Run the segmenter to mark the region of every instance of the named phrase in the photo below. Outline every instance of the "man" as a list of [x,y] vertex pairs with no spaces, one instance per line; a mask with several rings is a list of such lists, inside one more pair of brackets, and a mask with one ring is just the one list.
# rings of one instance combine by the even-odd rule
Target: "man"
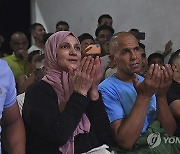
[[98,23],[97,27],[102,26],[100,25],[104,25],[111,26],[112,28],[113,21],[112,17],[108,14],[105,14],[101,15],[98,19]]
[[44,48],[44,46],[43,37],[46,32],[46,31],[43,25],[39,23],[35,23],[31,25],[30,28],[31,34],[34,39],[35,43],[28,49],[28,54],[33,51],[36,50],[43,50]]
[[149,55],[148,60],[148,66],[150,66],[152,64],[157,64],[161,66],[165,65],[164,64],[164,58],[162,54],[160,53],[153,53]]
[[[25,132],[23,122],[20,115],[17,103],[16,102],[16,93],[14,77],[11,70],[8,65],[4,60],[0,60],[0,71],[1,69],[0,76],[0,117],[2,117],[2,111],[3,113],[3,120],[2,118],[3,129],[5,129],[5,134],[8,145],[6,150],[7,150],[9,154],[25,154]],[[0,128],[0,133],[1,131],[1,126]]]
[[109,44],[108,46],[109,42],[110,39],[114,33],[114,29],[111,27],[106,25],[102,25],[98,27],[95,32],[97,44],[98,42],[101,46],[102,54],[103,56],[109,54]]
[[100,57],[101,56],[103,73],[105,73],[105,71],[109,63],[109,41],[112,36],[114,33],[114,29],[110,26],[104,25],[102,25],[98,27],[95,32],[96,37],[96,41],[99,45],[100,43],[101,49],[101,53]]
[[93,36],[88,33],[84,33],[82,34],[78,37],[78,38],[81,44],[81,50],[82,56],[85,56],[86,54],[86,50],[85,49],[90,45],[95,43],[94,38],[92,37]]
[[6,60],[12,71],[14,75],[16,82],[18,78],[21,74],[24,74],[29,75],[29,69],[27,65],[27,57],[28,41],[26,35],[22,32],[14,32],[16,33],[12,34],[10,42],[10,45],[13,51],[13,54],[2,59]]
[[174,53],[171,56],[169,60],[169,64],[171,64],[172,68],[175,70],[173,74],[173,81],[170,88],[169,89],[167,95],[168,102],[170,105],[171,111],[175,118],[176,119],[177,127],[175,134],[176,136],[180,137],[180,49],[178,50]]
[[144,77],[145,77],[146,74],[148,69],[148,63],[145,50],[145,45],[141,43],[139,43],[139,45],[141,52],[142,68],[140,72],[138,74]]
[[63,21],[59,21],[58,23],[57,21],[56,28],[56,32],[61,31],[69,31],[69,24],[67,22]]
[[[121,149],[130,150],[130,149],[134,152],[143,149],[133,149],[139,137],[146,133],[150,125],[154,122],[155,118],[157,118],[162,126],[169,135],[173,135],[176,128],[176,124],[174,119],[169,109],[166,98],[166,92],[169,87],[171,83],[172,73],[172,68],[168,65],[164,66],[160,68],[157,63],[156,65],[151,65],[148,71],[145,79],[137,74],[142,68],[141,53],[139,45],[137,39],[131,34],[127,32],[120,32],[113,36],[110,41],[110,51],[114,56],[114,60],[117,66],[117,70],[116,74],[106,79],[99,85],[99,89],[102,95],[103,101],[105,105],[108,116],[111,124],[110,125],[117,143]],[[147,148],[147,151],[143,151],[148,153],[151,149]],[[157,105],[156,103],[155,92],[157,97]]]

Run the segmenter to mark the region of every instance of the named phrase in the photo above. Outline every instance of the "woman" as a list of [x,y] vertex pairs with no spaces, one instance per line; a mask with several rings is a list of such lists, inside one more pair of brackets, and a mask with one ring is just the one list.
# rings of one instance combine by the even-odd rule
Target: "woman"
[[91,56],[85,57],[81,60],[81,49],[79,41],[71,32],[65,31],[61,31],[50,36],[45,45],[45,62],[46,74],[41,81],[30,86],[26,92],[25,103],[23,107],[23,117],[26,130],[27,144],[27,153],[34,154],[54,154],[58,153],[69,154],[86,152],[105,143],[110,144],[111,142],[111,135],[109,132],[109,122],[100,96],[98,92],[97,87],[102,77],[101,68],[101,62],[99,57],[93,58]]

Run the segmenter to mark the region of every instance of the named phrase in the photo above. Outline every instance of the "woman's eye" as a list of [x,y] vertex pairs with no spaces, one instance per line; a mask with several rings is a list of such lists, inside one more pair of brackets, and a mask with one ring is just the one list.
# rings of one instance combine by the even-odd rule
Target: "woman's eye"
[[68,44],[65,44],[60,47],[62,49],[66,49],[70,48]]
[[80,51],[81,49],[81,47],[80,46],[76,46],[75,49],[76,50]]

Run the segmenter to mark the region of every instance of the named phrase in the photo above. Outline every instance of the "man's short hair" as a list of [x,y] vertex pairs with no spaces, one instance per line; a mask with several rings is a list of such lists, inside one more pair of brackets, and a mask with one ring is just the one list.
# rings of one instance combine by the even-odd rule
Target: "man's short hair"
[[100,31],[105,30],[109,30],[113,36],[114,32],[114,29],[110,26],[106,25],[102,25],[98,27],[95,32],[96,37],[97,37]]
[[107,18],[112,19],[112,17],[108,14],[105,14],[101,15],[98,19],[98,23],[100,26],[103,18]]
[[164,58],[162,54],[160,53],[151,53],[153,54],[149,55],[148,59],[148,63],[150,63],[152,59],[156,58],[160,58],[164,64]]
[[39,23],[35,23],[31,25],[29,29],[30,31],[31,32],[35,30],[37,26],[42,26],[43,28],[43,25]]
[[65,21],[59,21],[58,23],[57,21],[56,28],[60,25],[66,25],[69,29],[69,24]]
[[145,50],[145,45],[144,44],[139,42],[139,47],[140,47]]
[[171,54],[170,58],[168,63],[170,64],[174,64],[173,63],[177,58],[179,58],[180,54],[180,49],[177,50],[177,51]]
[[92,37],[93,36],[88,33],[83,33],[83,34],[78,37],[78,38],[80,42],[80,44],[83,40],[87,39],[90,39],[94,41],[94,38]]

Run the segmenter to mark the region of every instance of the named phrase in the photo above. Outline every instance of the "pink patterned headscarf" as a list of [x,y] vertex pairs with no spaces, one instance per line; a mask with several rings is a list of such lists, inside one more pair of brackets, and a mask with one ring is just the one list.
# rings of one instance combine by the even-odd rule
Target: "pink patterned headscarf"
[[[43,80],[51,85],[56,92],[58,99],[59,112],[63,112],[64,109],[69,98],[73,91],[72,86],[72,82],[69,77],[69,73],[61,69],[58,63],[57,57],[57,53],[62,42],[68,35],[72,35],[78,40],[76,36],[72,33],[68,31],[60,31],[50,36],[45,45],[45,50],[44,48],[45,56],[45,63],[46,73],[42,80]],[[84,113],[77,127],[73,133],[71,137],[66,144],[58,148],[64,154],[73,154],[74,152],[74,136],[75,136],[81,133],[89,132],[90,128],[90,123],[86,115]]]

